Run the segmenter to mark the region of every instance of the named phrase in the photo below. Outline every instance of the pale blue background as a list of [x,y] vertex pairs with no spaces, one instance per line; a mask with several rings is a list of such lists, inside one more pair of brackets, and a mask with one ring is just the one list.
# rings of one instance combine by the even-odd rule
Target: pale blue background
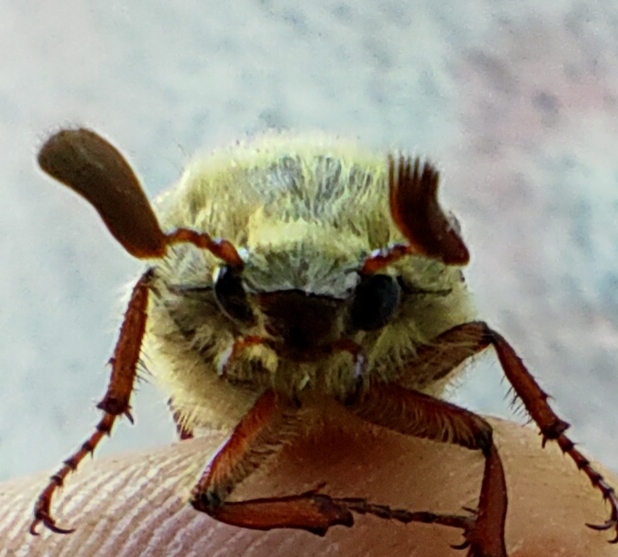
[[[615,434],[618,417],[618,179],[618,8],[606,1],[498,2],[487,0],[342,2],[150,0],[82,1],[0,0],[0,453],[0,479],[54,467],[83,440],[99,417],[93,406],[105,390],[108,359],[122,308],[117,300],[122,287],[141,267],[117,246],[88,207],[41,175],[33,163],[38,143],[50,132],[64,125],[85,124],[105,133],[130,157],[152,196],[174,181],[191,153],[272,126],[302,130],[323,129],[358,138],[375,147],[397,146],[429,154],[444,170],[443,199],[459,215],[474,258],[468,274],[482,314],[511,340],[574,427],[572,434],[587,450],[618,472],[618,444]],[[105,452],[170,442],[173,430],[162,399],[151,386],[142,386],[135,401],[136,427],[121,424]],[[508,416],[499,367],[492,357],[483,357],[456,399],[472,407]]]

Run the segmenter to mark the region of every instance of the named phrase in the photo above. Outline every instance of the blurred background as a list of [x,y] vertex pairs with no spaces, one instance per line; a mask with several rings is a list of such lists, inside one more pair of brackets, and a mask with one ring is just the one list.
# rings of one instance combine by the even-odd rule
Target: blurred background
[[[116,244],[93,211],[74,195],[43,176],[34,163],[37,149],[44,137],[63,126],[87,125],[110,137],[137,169],[151,197],[175,182],[189,156],[272,127],[326,131],[355,138],[378,149],[401,148],[430,156],[443,170],[442,200],[458,215],[474,257],[466,275],[478,299],[479,314],[509,338],[543,386],[554,396],[554,406],[573,424],[572,435],[590,453],[618,473],[618,442],[614,431],[618,418],[618,177],[618,8],[610,2],[587,0],[533,2],[380,0],[375,2],[242,0],[236,2],[127,0],[43,2],[36,0],[0,0],[0,479],[55,468],[91,431],[100,414],[94,409],[107,384],[109,358],[123,310],[118,296],[142,267]],[[144,382],[134,400],[135,427],[123,421],[101,453],[164,444],[173,440],[173,428],[162,396]],[[503,416],[512,416],[499,365],[490,353],[473,364],[453,398],[468,407]]]

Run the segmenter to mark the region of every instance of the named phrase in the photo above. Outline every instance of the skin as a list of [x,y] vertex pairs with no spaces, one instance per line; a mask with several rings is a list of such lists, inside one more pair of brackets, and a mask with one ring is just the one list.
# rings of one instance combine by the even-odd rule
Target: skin
[[[97,557],[204,555],[261,557],[331,555],[353,556],[388,555],[439,557],[466,556],[466,551],[456,551],[448,545],[462,543],[460,531],[440,526],[417,524],[404,525],[370,516],[356,516],[354,528],[334,527],[322,538],[300,531],[253,531],[224,525],[196,512],[186,504],[192,486],[205,463],[224,438],[214,431],[203,437],[152,450],[86,462],[54,500],[53,506],[59,525],[76,527],[75,533],[64,536],[42,531],[38,538],[27,534],[34,499],[46,480],[46,475],[5,482],[0,489],[0,555],[7,555]],[[322,491],[336,496],[360,496],[398,508],[463,513],[462,507],[475,506],[483,467],[482,455],[466,449],[409,438],[366,425],[344,414],[330,417],[325,427],[285,448],[279,457],[239,486],[234,499],[299,493],[325,484]],[[490,418],[504,463],[509,491],[509,507],[506,536],[509,557],[549,557],[553,555],[576,557],[618,556],[618,547],[606,543],[612,534],[596,532],[586,527],[584,522],[602,523],[608,516],[599,494],[551,442],[542,450],[536,429]],[[617,484],[616,477],[602,469],[610,483]]]

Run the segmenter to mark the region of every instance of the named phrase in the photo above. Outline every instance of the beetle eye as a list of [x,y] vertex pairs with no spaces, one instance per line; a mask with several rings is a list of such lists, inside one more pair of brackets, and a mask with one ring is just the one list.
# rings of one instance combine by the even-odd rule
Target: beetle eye
[[227,316],[236,321],[250,323],[254,321],[254,315],[248,302],[246,293],[242,285],[241,272],[228,266],[224,266],[219,269],[214,286],[214,294],[220,308]]
[[368,331],[378,329],[386,325],[394,316],[400,304],[401,294],[400,287],[396,279],[387,275],[376,274],[362,276],[360,282],[356,288],[351,309],[352,326],[356,329]]

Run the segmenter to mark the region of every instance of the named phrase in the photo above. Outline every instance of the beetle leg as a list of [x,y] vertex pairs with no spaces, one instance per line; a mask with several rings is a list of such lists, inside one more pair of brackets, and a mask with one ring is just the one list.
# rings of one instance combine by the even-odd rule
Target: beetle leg
[[462,547],[470,546],[469,557],[506,557],[504,538],[504,529],[507,506],[506,484],[501,460],[492,438],[492,428],[483,418],[458,406],[394,384],[377,383],[366,389],[359,388],[357,392],[347,397],[343,402],[346,408],[354,414],[369,422],[404,434],[436,441],[452,443],[471,449],[482,451],[486,460],[477,515],[472,527],[463,529],[466,542]]
[[[548,440],[556,441],[563,452],[569,455],[579,469],[585,473],[593,486],[601,492],[603,499],[610,503],[610,517],[603,525],[587,525],[596,530],[615,530],[615,535],[609,543],[618,543],[618,498],[614,489],[592,465],[588,459],[579,451],[565,433],[569,425],[554,412],[548,402],[549,395],[543,391],[506,339],[483,322],[471,322],[450,329],[435,339],[436,346],[457,346],[459,342],[463,341],[469,352],[475,344],[474,353],[479,352],[491,345],[495,350],[505,375],[529,414],[539,428],[543,438],[543,447]],[[426,348],[427,356],[420,355],[426,358],[432,350],[431,346]]]
[[224,523],[246,528],[261,530],[280,528],[302,529],[323,536],[332,525],[353,526],[353,513],[368,514],[405,523],[416,522],[440,524],[470,530],[475,521],[471,516],[443,515],[426,512],[412,512],[369,503],[364,498],[334,498],[314,490],[290,496],[256,499],[238,502],[227,502],[227,498],[238,484],[295,437],[302,422],[299,408],[278,398],[272,391],[266,391],[243,419],[209,465],[193,490],[191,501],[193,507]]
[[325,532],[329,526],[336,524],[351,525],[353,521],[351,513],[344,505],[339,505],[327,496],[311,492],[289,497],[259,499],[234,503],[225,501],[236,486],[297,435],[299,423],[299,409],[279,398],[269,389],[258,400],[237,426],[230,437],[210,463],[193,490],[191,501],[192,506],[220,521],[241,527],[263,530],[275,528],[302,528],[314,532]]
[[549,440],[555,440],[563,452],[568,454],[580,470],[586,474],[594,487],[600,490],[603,497],[610,505],[610,517],[603,525],[587,525],[596,530],[615,530],[616,534],[609,542],[618,543],[618,498],[614,489],[592,465],[586,457],[576,449],[574,444],[564,433],[570,425],[558,417],[548,403],[548,395],[542,390],[508,342],[499,334],[483,322],[470,322],[451,328],[434,339],[432,343],[420,348],[406,373],[397,380],[400,385],[406,386],[406,376],[411,377],[421,375],[431,382],[443,378],[467,359],[489,347],[493,346],[505,374],[516,394],[521,400],[528,413],[538,426],[543,437],[543,445]]
[[132,423],[133,419],[130,412],[130,397],[133,390],[137,366],[146,324],[149,287],[153,272],[147,271],[138,281],[133,289],[113,355],[110,361],[112,368],[109,384],[104,398],[97,406],[104,414],[93,433],[70,458],[64,461],[63,466],[50,479],[49,483],[39,496],[35,504],[34,511],[35,517],[30,527],[30,534],[37,535],[36,528],[40,523],[56,533],[69,533],[74,530],[57,527],[50,510],[51,500],[56,490],[63,485],[65,478],[76,469],[84,458],[93,452],[103,438],[109,435],[118,416],[125,415]]
[[301,528],[317,533],[323,533],[331,526],[337,524],[351,525],[353,521],[351,513],[345,505],[339,504],[327,496],[313,492],[287,497],[260,499],[238,502],[227,502],[226,499],[237,485],[296,436],[299,428],[299,408],[278,398],[272,391],[268,390],[258,400],[237,426],[230,437],[210,463],[193,490],[191,501],[192,506],[220,521],[240,527],[264,530],[275,528]]
[[498,333],[494,331],[483,322],[469,323],[469,327],[474,327],[481,331],[484,338],[494,347],[504,372],[507,378],[529,414],[539,427],[543,438],[543,446],[549,439],[557,442],[562,452],[568,454],[575,463],[577,467],[585,473],[594,487],[600,490],[604,500],[608,501],[610,506],[610,518],[602,525],[587,525],[592,528],[599,530],[614,530],[615,535],[609,543],[618,543],[618,498],[614,489],[592,465],[588,459],[576,448],[574,443],[563,433],[570,427],[568,423],[559,418],[548,403],[548,396],[537,383],[509,343]]

